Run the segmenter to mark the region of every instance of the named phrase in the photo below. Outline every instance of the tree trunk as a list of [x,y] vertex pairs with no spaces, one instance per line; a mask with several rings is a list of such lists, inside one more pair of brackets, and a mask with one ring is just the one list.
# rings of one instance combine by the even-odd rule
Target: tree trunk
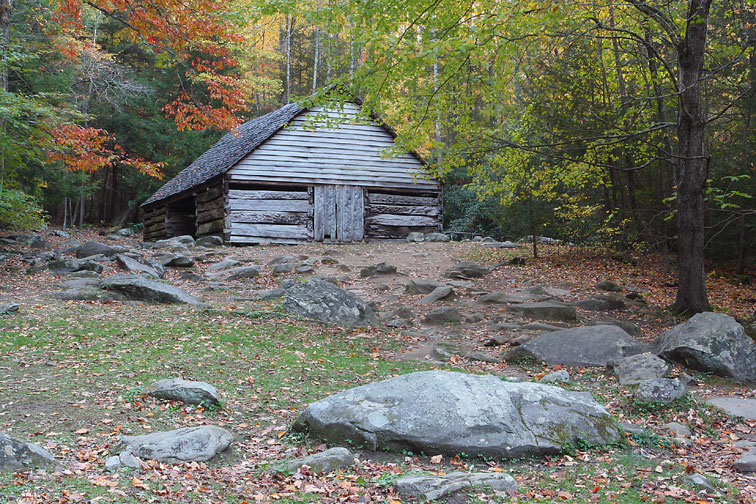
[[702,72],[705,55],[709,10],[712,0],[689,0],[688,21],[685,38],[678,44],[679,82],[679,106],[680,110],[678,127],[680,174],[677,201],[678,253],[679,266],[677,295],[674,307],[677,311],[691,314],[709,310],[709,306],[706,289],[704,265],[704,198],[708,168],[708,161],[705,143],[706,122],[701,87]]
[[[315,46],[313,68],[313,81],[312,90],[313,94],[316,92],[317,88],[318,66],[319,62],[320,42],[320,26],[317,26],[315,33]],[[317,0],[317,10],[320,11],[320,0]]]
[[291,15],[286,14],[286,38],[285,47],[286,69],[286,97],[285,101],[287,104],[290,102],[291,82],[291,40],[292,24]]
[[[0,55],[4,60],[4,55],[7,54],[7,47],[10,42],[10,30],[11,18],[14,6],[13,0],[0,0]],[[0,89],[4,91],[8,91],[8,73],[4,62],[0,67]]]

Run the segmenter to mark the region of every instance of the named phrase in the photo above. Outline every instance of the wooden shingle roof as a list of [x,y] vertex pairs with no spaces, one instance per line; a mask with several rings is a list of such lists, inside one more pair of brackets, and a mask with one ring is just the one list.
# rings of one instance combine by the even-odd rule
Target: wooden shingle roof
[[245,123],[235,130],[225,135],[214,145],[191,164],[163,186],[141,205],[148,205],[183,192],[206,182],[213,178],[226,172],[254,149],[274,134],[283,126],[304,110],[297,104],[289,104],[279,109]]

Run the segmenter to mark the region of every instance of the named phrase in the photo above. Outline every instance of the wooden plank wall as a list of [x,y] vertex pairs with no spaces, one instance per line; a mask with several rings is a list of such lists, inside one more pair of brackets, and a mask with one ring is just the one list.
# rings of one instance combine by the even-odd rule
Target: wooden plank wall
[[364,189],[360,187],[347,185],[320,185],[314,187],[314,241],[321,241],[328,237],[334,241],[347,243],[361,241],[364,237]]
[[365,187],[390,188],[419,191],[439,191],[438,181],[426,179],[421,162],[409,153],[387,158],[389,151],[395,147],[393,137],[377,123],[357,120],[359,108],[356,104],[346,104],[342,110],[327,111],[322,108],[315,108],[295,118],[287,128],[283,129],[264,142],[229,171],[228,175],[231,182],[297,184],[312,186],[317,185],[349,185]]
[[145,210],[144,215],[144,241],[151,241],[166,238],[168,237],[166,223],[166,204],[158,204]]
[[396,194],[372,192],[368,189],[367,198],[366,237],[371,238],[396,239],[405,238],[409,233],[414,231],[426,233],[440,231],[442,226],[440,194],[435,196],[422,196],[414,194]]
[[296,243],[313,239],[313,195],[311,189],[303,186],[302,190],[261,190],[229,189],[228,194],[228,201],[226,221],[226,228],[228,232],[228,241],[232,243],[258,243],[264,241],[275,243]]

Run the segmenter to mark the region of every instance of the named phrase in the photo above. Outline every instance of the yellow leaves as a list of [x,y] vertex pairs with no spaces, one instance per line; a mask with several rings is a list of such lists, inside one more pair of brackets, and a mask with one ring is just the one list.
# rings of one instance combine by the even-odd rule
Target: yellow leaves
[[136,488],[145,489],[143,490],[148,490],[150,489],[148,485],[143,481],[137,478],[138,477],[133,477],[131,481],[131,485]]

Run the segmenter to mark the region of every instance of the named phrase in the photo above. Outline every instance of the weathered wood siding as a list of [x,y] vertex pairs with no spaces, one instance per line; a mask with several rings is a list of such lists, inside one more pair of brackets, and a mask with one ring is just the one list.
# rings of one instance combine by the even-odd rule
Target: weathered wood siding
[[334,241],[345,242],[351,242],[362,241],[364,237],[364,191],[363,187],[344,185],[324,185],[314,187],[314,241],[322,241],[327,237]]
[[321,185],[346,185],[381,188],[390,188],[419,191],[440,191],[438,181],[426,179],[421,162],[410,154],[404,154],[394,157],[386,157],[390,150],[396,147],[393,138],[385,129],[372,121],[364,122],[357,121],[358,105],[346,104],[342,110],[326,111],[322,108],[315,108],[296,117],[289,126],[281,130],[264,142],[229,171],[228,175],[230,182],[297,184],[310,186]]
[[277,190],[273,187],[269,189],[229,189],[225,227],[229,243],[259,243],[265,241],[275,243],[296,243],[313,239],[313,191],[306,187],[296,190]]
[[411,232],[415,231],[424,233],[440,231],[442,224],[440,195],[401,194],[371,191],[367,191],[367,216],[365,220],[367,238],[404,238]]

